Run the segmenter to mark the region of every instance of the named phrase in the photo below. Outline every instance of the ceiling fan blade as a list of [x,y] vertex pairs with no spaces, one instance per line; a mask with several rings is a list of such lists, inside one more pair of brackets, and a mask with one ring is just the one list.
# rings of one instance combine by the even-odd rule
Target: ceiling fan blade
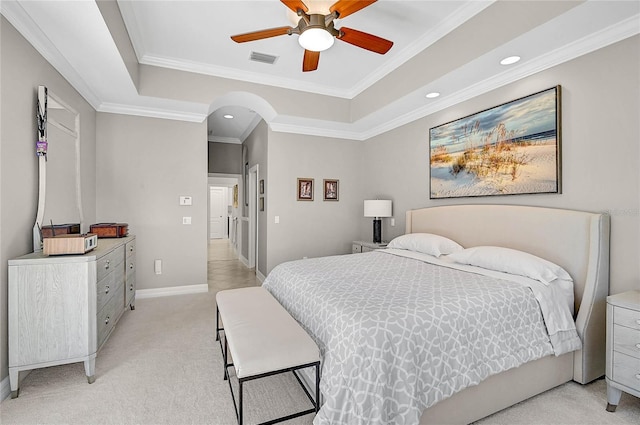
[[286,27],[280,27],[269,29],[262,30],[231,36],[232,40],[238,43],[248,42],[282,35],[286,35],[294,28],[285,26]]
[[316,70],[318,66],[319,60],[320,52],[305,50],[303,61],[303,72],[307,72]]
[[280,1],[284,4],[295,13],[297,13],[297,10],[300,9],[304,11],[304,12],[308,12],[308,8],[304,3],[303,1],[297,0],[282,0]]
[[343,18],[360,10],[376,2],[378,0],[339,0],[330,7],[330,12],[338,12],[338,18]]
[[393,45],[393,42],[367,33],[348,28],[342,27],[340,30],[340,34],[337,38],[343,41],[364,49],[381,54],[386,54]]

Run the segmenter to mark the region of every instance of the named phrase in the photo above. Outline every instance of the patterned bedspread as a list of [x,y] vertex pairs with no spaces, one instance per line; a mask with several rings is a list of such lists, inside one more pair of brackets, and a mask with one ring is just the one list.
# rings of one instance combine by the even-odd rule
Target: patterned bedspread
[[520,284],[374,251],[369,253],[318,258],[284,263],[273,269],[263,284],[307,331],[319,346],[323,357],[321,390],[326,400],[313,424],[417,424],[423,410],[465,388],[479,383],[489,376],[554,353],[537,302],[529,288]]

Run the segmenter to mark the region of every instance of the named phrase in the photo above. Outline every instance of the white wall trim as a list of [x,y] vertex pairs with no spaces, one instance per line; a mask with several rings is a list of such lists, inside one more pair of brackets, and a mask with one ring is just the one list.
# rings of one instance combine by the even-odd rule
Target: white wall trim
[[207,113],[197,113],[155,108],[136,106],[121,104],[102,102],[96,110],[100,112],[139,116],[175,120],[199,123],[203,122],[207,117]]
[[204,293],[208,292],[208,284],[200,284],[196,285],[191,285],[171,287],[160,288],[144,289],[136,290],[136,295],[134,296],[138,299],[152,298],[168,296],[191,294],[200,293]]
[[247,258],[246,258],[241,254],[239,254],[238,259],[245,267],[249,268],[249,262]]
[[266,278],[259,270],[256,270],[256,276],[261,283],[263,283]]

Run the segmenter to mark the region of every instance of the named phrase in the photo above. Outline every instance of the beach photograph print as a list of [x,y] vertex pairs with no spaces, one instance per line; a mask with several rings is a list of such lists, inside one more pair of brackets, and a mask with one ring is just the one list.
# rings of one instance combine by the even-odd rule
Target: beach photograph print
[[551,88],[430,129],[430,199],[540,193],[560,193],[560,86]]

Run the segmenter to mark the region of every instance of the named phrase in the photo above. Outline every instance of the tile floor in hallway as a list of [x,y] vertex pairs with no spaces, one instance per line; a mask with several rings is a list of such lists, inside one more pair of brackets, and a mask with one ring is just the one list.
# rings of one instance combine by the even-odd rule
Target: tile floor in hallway
[[254,270],[249,269],[240,262],[237,255],[234,251],[229,239],[210,239],[208,247],[208,260],[207,267],[209,291],[214,294],[220,290],[251,286],[260,286],[261,284],[257,278]]

